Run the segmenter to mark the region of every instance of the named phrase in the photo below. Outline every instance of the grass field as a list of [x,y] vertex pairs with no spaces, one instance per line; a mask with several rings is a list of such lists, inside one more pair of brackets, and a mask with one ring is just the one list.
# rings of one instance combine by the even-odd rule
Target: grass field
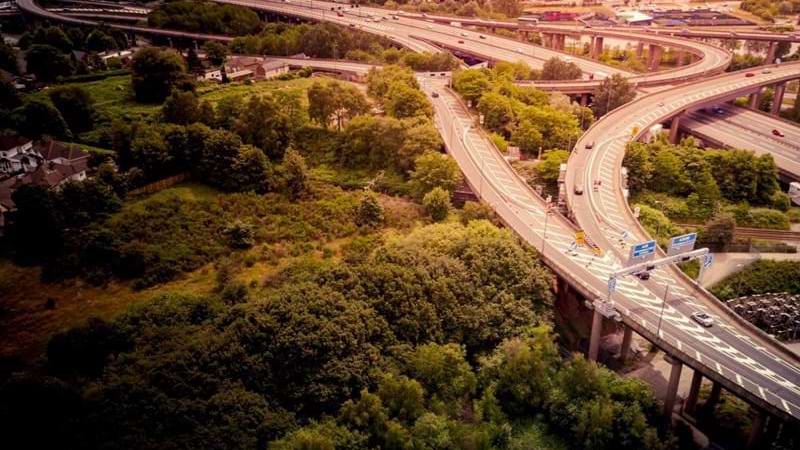
[[[87,90],[95,101],[95,106],[101,118],[109,120],[120,119],[131,121],[151,119],[161,108],[161,104],[144,104],[136,101],[130,86],[131,80],[130,74],[108,78],[97,81],[65,84],[65,86],[78,86]],[[197,86],[197,92],[201,99],[210,101],[214,105],[225,97],[236,96],[246,99],[254,95],[261,95],[269,92],[282,91],[303,93],[318,79],[314,78],[300,78],[286,81],[270,80],[261,81],[250,84],[240,83],[220,84],[204,83]],[[47,89],[28,94],[27,98],[45,101],[49,101]],[[303,102],[306,97],[302,95]]]

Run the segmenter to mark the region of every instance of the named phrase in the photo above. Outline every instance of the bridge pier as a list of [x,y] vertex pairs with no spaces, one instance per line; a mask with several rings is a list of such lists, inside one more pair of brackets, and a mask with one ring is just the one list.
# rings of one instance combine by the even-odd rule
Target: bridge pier
[[784,97],[786,84],[784,83],[779,83],[774,86],[774,91],[771,109],[771,114],[779,117]]
[[629,356],[632,339],[632,329],[628,326],[623,326],[623,338],[621,346],[620,357],[620,361],[624,364]]
[[541,33],[542,41],[544,47],[548,48],[552,48],[553,44],[552,45],[553,39],[553,35],[549,33]]
[[589,102],[589,94],[587,93],[585,93],[580,95],[580,105],[585,107],[588,106]]
[[766,413],[760,410],[756,410],[756,415],[753,421],[752,420],[751,428],[746,445],[745,449],[752,449],[759,448],[759,445],[763,431],[767,416],[766,417]]
[[710,394],[703,407],[709,409],[713,410],[716,406],[720,399],[722,385],[714,380]]
[[597,362],[598,358],[600,338],[602,327],[602,323],[603,317],[599,311],[595,308],[593,311],[590,340],[587,358],[591,361]]
[[639,60],[640,59],[643,57],[644,47],[644,43],[641,41],[640,40],[637,44],[636,49],[636,56]]
[[663,52],[663,47],[653,44],[649,44],[648,62],[648,66],[649,70],[654,71],[658,69],[661,59]]
[[665,420],[669,423],[671,419],[671,415],[675,405],[676,396],[683,364],[677,359],[668,355],[665,355],[664,359],[671,364],[671,367],[668,386],[664,403],[664,412]]
[[556,37],[555,41],[556,49],[560,51],[562,51],[565,49],[566,35],[563,34],[559,34],[554,36]]
[[748,104],[750,108],[754,109],[758,109],[759,105],[760,105],[761,89],[759,86],[758,90],[750,94],[749,97]]
[[694,370],[689,392],[687,397],[684,403],[683,408],[684,413],[688,414],[693,416],[695,412],[697,401],[699,395],[699,391],[702,384],[703,376],[698,370]]
[[764,61],[764,64],[774,64],[777,48],[777,44],[779,43],[775,41],[771,41],[773,42],[770,42],[766,58]]
[[669,133],[669,139],[670,143],[674,144],[678,144],[679,134],[680,122],[681,114],[675,116],[671,119],[671,123]]
[[595,59],[599,58],[603,52],[603,48],[604,44],[602,36],[596,36],[592,38],[591,55],[592,58]]

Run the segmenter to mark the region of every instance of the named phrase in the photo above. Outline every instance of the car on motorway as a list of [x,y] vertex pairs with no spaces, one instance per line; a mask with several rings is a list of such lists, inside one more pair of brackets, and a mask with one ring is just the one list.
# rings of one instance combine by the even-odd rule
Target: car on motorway
[[438,98],[439,96],[438,92],[432,92],[432,94],[431,94],[433,98]]
[[590,142],[585,144],[585,149],[588,150],[592,150],[593,146],[594,146],[594,142]]
[[516,51],[518,53],[523,53],[523,50],[521,48],[517,48]]
[[713,318],[705,312],[693,312],[690,317],[696,322],[705,327],[711,327],[713,324]]
[[458,42],[460,44],[464,44],[464,40],[459,39]]
[[770,74],[771,72],[771,70],[767,68],[762,70],[762,74]]
[[396,15],[392,15],[392,19],[395,20],[399,20],[399,17]]
[[427,29],[431,30],[433,29],[432,25],[427,25]]
[[712,109],[715,114],[720,115],[724,114],[725,110],[722,107],[716,106]]
[[645,271],[639,272],[635,274],[636,277],[643,281],[646,281],[650,279],[650,272],[646,270]]
[[658,103],[658,107],[664,107],[665,105],[663,101],[661,101]]
[[582,195],[583,193],[583,185],[579,183],[575,185],[574,190],[575,195]]
[[468,33],[464,32],[462,32],[460,33],[462,37],[468,37]]
[[486,39],[486,36],[482,34],[480,34],[479,37],[481,39]]
[[745,75],[745,77],[754,77],[755,75],[755,73],[751,72],[747,72]]
[[773,129],[772,132],[772,134],[778,137],[785,137],[784,133],[777,129]]

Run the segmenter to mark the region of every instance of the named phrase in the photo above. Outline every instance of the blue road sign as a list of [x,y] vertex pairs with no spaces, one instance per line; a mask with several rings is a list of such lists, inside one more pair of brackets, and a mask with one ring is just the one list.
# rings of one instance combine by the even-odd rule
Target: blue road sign
[[704,268],[709,268],[713,263],[713,255],[710,253],[703,255],[703,259],[702,263]]
[[692,232],[684,235],[672,237],[670,243],[668,250],[668,255],[673,255],[693,250],[697,237],[697,233]]
[[654,256],[656,249],[656,241],[654,240],[649,241],[633,245],[630,251],[629,263],[638,262],[642,262],[650,259]]

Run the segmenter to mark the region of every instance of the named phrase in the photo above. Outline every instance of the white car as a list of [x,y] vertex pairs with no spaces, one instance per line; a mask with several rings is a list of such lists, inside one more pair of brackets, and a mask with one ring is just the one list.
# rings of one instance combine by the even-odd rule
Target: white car
[[691,315],[692,319],[701,325],[705,327],[711,327],[713,324],[713,318],[706,313],[702,312],[696,312]]
[[460,33],[462,37],[468,37],[468,33],[464,32],[462,32]]

